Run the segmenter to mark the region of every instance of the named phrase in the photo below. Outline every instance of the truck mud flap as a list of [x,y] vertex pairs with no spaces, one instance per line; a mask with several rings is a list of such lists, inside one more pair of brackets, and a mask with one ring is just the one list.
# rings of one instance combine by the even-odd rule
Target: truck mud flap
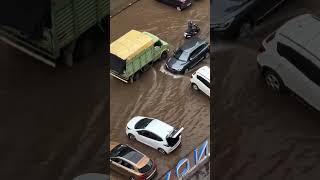
[[0,36],[0,40],[1,40],[15,48],[33,57],[38,60],[43,62],[44,63],[53,67],[56,67],[56,64],[52,61],[51,60],[40,55],[33,52],[22,46],[17,44],[10,40],[2,36]]

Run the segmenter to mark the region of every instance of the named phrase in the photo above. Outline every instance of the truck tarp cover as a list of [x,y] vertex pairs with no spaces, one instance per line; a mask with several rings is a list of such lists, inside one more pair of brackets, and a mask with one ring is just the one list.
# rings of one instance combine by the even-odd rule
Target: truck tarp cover
[[110,54],[110,68],[120,74],[122,74],[126,67],[126,61],[123,60],[115,55],[111,53]]
[[42,30],[44,26],[49,27],[50,22],[50,8],[51,0],[5,0],[0,6],[0,24],[12,27],[24,33],[29,36],[38,37],[42,35]]

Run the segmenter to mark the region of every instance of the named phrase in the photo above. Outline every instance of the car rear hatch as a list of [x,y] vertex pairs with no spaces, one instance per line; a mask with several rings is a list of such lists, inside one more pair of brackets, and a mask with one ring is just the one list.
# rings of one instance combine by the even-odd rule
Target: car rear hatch
[[184,129],[182,126],[180,129],[173,129],[171,132],[167,137],[167,141],[169,146],[172,147],[179,141],[181,133]]

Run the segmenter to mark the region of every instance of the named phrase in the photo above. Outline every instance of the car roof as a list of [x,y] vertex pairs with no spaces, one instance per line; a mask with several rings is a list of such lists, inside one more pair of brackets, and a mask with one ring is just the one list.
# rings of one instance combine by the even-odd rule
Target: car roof
[[208,66],[204,66],[200,68],[195,72],[203,76],[209,80],[210,80],[210,68]]
[[191,52],[198,47],[203,44],[207,42],[195,36],[187,40],[186,41],[180,48],[182,50],[190,53]]
[[298,44],[318,57],[320,57],[320,25],[320,19],[317,17],[310,14],[304,14],[290,20],[284,25],[280,28],[278,32],[282,35]]
[[[121,144],[122,145],[123,145],[133,150],[135,152],[133,153],[127,154],[126,156],[122,157],[120,157],[129,161],[138,168],[141,168],[147,164],[150,160],[150,158],[146,156],[146,155],[130,146],[126,144]],[[117,146],[120,145],[120,143],[119,143],[112,141],[110,143],[110,151]]]
[[174,128],[168,124],[157,119],[154,119],[153,117],[153,121],[152,121],[146,126],[145,130],[147,130],[154,133],[155,134],[159,136],[164,139],[166,138],[166,137]]

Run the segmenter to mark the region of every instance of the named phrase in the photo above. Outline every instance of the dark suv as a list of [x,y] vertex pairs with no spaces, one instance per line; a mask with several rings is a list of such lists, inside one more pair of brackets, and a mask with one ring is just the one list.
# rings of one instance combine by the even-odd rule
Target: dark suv
[[166,69],[170,72],[174,74],[182,74],[186,73],[192,68],[202,61],[203,60],[209,58],[210,54],[210,47],[208,42],[197,37],[194,37],[189,40],[185,42],[182,46],[175,51],[172,57],[170,57],[166,63]]
[[192,0],[158,0],[156,1],[162,2],[169,5],[176,7],[177,10],[180,11],[190,6],[191,6],[192,2]]
[[244,36],[248,35],[248,32],[252,31],[253,27],[263,19],[267,15],[276,8],[282,4],[286,0],[211,0],[211,18],[210,27],[213,32],[215,37],[221,35],[225,37],[234,38],[240,36]]

